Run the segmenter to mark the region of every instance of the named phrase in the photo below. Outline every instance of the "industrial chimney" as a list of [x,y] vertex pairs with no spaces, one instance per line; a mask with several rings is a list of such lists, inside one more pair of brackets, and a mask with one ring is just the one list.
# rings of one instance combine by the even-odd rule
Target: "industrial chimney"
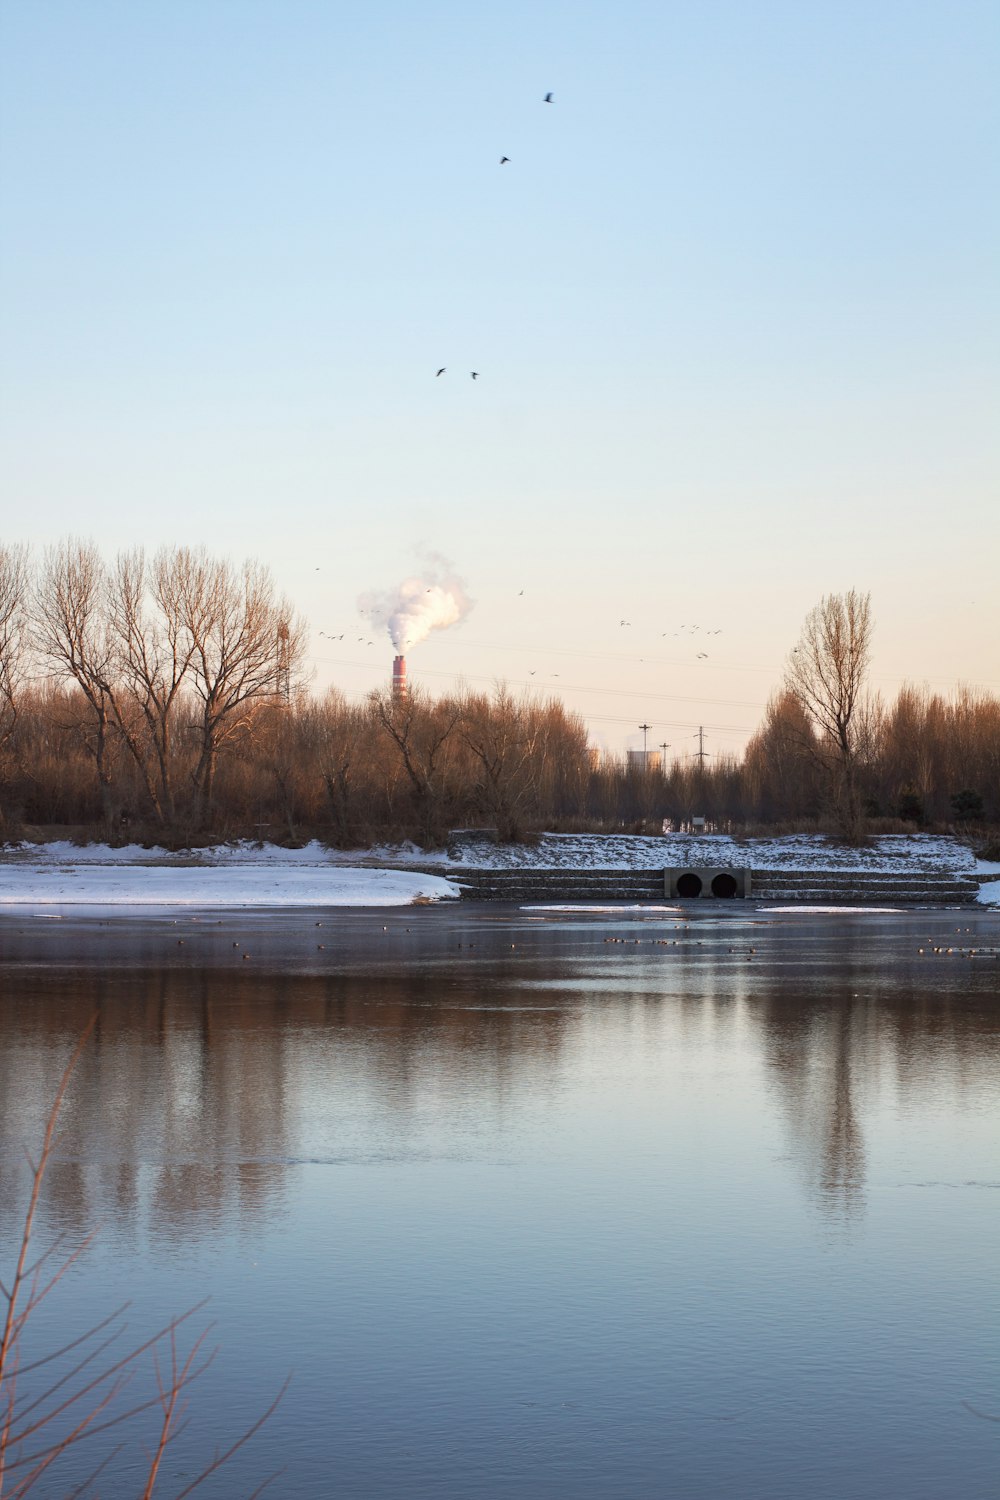
[[405,700],[407,696],[406,662],[404,656],[400,654],[394,657],[393,661],[392,684],[392,693],[393,701],[401,702]]

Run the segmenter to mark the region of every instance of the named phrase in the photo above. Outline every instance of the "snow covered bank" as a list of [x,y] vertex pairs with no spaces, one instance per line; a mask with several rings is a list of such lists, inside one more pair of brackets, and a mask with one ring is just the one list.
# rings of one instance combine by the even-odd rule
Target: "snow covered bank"
[[[699,836],[676,834],[661,837],[543,834],[532,844],[500,844],[473,832],[456,835],[449,851],[424,851],[410,844],[349,851],[331,850],[316,840],[299,849],[243,842],[173,852],[134,845],[112,848],[104,844],[75,845],[65,841],[34,845],[10,845],[0,848],[0,871],[8,864],[85,865],[180,867],[384,868],[409,866],[480,869],[652,870],[680,866],[748,866],[756,870],[817,871],[853,870],[887,874],[924,872],[970,875],[978,868],[970,849],[952,838],[932,835],[883,836],[861,849],[848,848],[820,835],[741,839],[725,835]],[[988,874],[994,868],[980,862],[979,873]]]
[[[15,906],[62,905],[224,907],[384,907],[459,896],[459,887],[438,876],[396,870],[356,869],[287,860],[256,864],[242,858],[205,865],[167,861],[176,858],[165,854],[163,863],[151,863],[148,850],[140,851],[144,858],[110,862],[124,851],[106,850],[107,858],[70,859],[65,847],[48,846],[27,856],[0,858],[0,908]],[[302,852],[281,850],[282,855]],[[73,856],[86,851],[72,850]]]
[[470,833],[453,844],[451,865],[485,869],[517,868],[616,869],[657,869],[682,866],[697,867],[739,866],[760,870],[806,871],[856,871],[891,874],[921,873],[970,875],[976,863],[970,849],[952,838],[931,835],[881,836],[862,849],[848,848],[819,835],[738,839],[725,835],[700,836],[677,834],[660,837],[545,834],[532,846],[498,845]]
[[456,839],[449,853],[427,853],[410,844],[348,852],[332,850],[315,841],[298,850],[246,842],[176,852],[133,845],[117,848],[98,844],[79,846],[66,842],[0,847],[0,904],[84,904],[220,906],[377,906],[458,897],[460,889],[448,876],[460,879],[464,871],[563,870],[567,872],[651,871],[678,866],[747,866],[759,872],[773,871],[904,876],[914,874],[987,878],[978,895],[982,904],[1000,906],[1000,864],[976,863],[969,848],[952,839],[927,835],[881,837],[860,851],[846,848],[820,836],[738,840],[729,837],[544,835],[531,845],[497,845],[486,838],[467,833]]
[[444,853],[428,854],[409,844],[345,852],[331,849],[315,840],[299,849],[246,841],[172,851],[135,844],[114,847],[99,843],[80,845],[65,841],[54,841],[41,844],[24,843],[0,846],[0,869],[7,864],[35,864],[70,866],[232,867],[361,868],[415,864],[448,864],[448,857]]
[[[991,862],[980,860],[976,862],[976,872],[979,876],[981,881],[978,897],[979,902],[988,906],[1000,907],[1000,862]],[[997,879],[983,881],[983,876],[996,875]]]

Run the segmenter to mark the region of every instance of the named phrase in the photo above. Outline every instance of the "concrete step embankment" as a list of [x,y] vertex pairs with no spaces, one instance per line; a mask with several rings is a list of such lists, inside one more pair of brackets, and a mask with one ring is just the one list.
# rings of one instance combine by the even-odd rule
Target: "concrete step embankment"
[[525,868],[489,869],[469,869],[464,867],[449,871],[449,877],[462,886],[464,896],[470,899],[513,902],[554,901],[639,901],[662,900],[664,892],[663,872],[658,870],[581,870]]
[[947,872],[907,871],[895,873],[863,871],[823,870],[802,871],[763,870],[752,873],[753,898],[760,900],[820,904],[966,905],[975,902],[979,883],[974,876],[956,876]]
[[[841,905],[963,905],[975,902],[978,886],[975,878],[933,872],[908,872],[894,873],[838,870],[788,871],[768,869],[752,871],[752,900],[794,903]],[[441,872],[460,885],[465,899],[517,903],[552,902],[662,901],[665,897],[663,872],[655,869],[633,870],[542,868],[531,867],[492,869],[459,866]]]

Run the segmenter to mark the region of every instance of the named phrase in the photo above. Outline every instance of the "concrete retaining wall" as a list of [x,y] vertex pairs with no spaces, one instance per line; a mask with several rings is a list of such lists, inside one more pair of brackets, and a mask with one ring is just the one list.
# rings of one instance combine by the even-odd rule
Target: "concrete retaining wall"
[[[749,873],[751,898],[765,902],[834,905],[966,905],[975,902],[978,889],[976,878],[924,872],[887,874],[858,871],[803,871],[753,870]],[[661,870],[582,870],[525,868],[517,869],[470,869],[456,866],[443,872],[439,866],[435,869],[460,885],[466,899],[520,903],[551,902],[662,902],[665,898],[665,872]]]

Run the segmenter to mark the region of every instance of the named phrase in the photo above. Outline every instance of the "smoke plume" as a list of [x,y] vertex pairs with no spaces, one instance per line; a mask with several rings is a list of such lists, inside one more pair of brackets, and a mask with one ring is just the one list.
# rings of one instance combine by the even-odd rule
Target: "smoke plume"
[[461,581],[455,576],[447,559],[437,556],[430,556],[425,559],[424,576],[406,578],[396,588],[382,592],[368,592],[358,599],[358,609],[375,626],[387,629],[397,652],[404,653],[427,637],[433,630],[445,628],[460,621],[473,606]]

